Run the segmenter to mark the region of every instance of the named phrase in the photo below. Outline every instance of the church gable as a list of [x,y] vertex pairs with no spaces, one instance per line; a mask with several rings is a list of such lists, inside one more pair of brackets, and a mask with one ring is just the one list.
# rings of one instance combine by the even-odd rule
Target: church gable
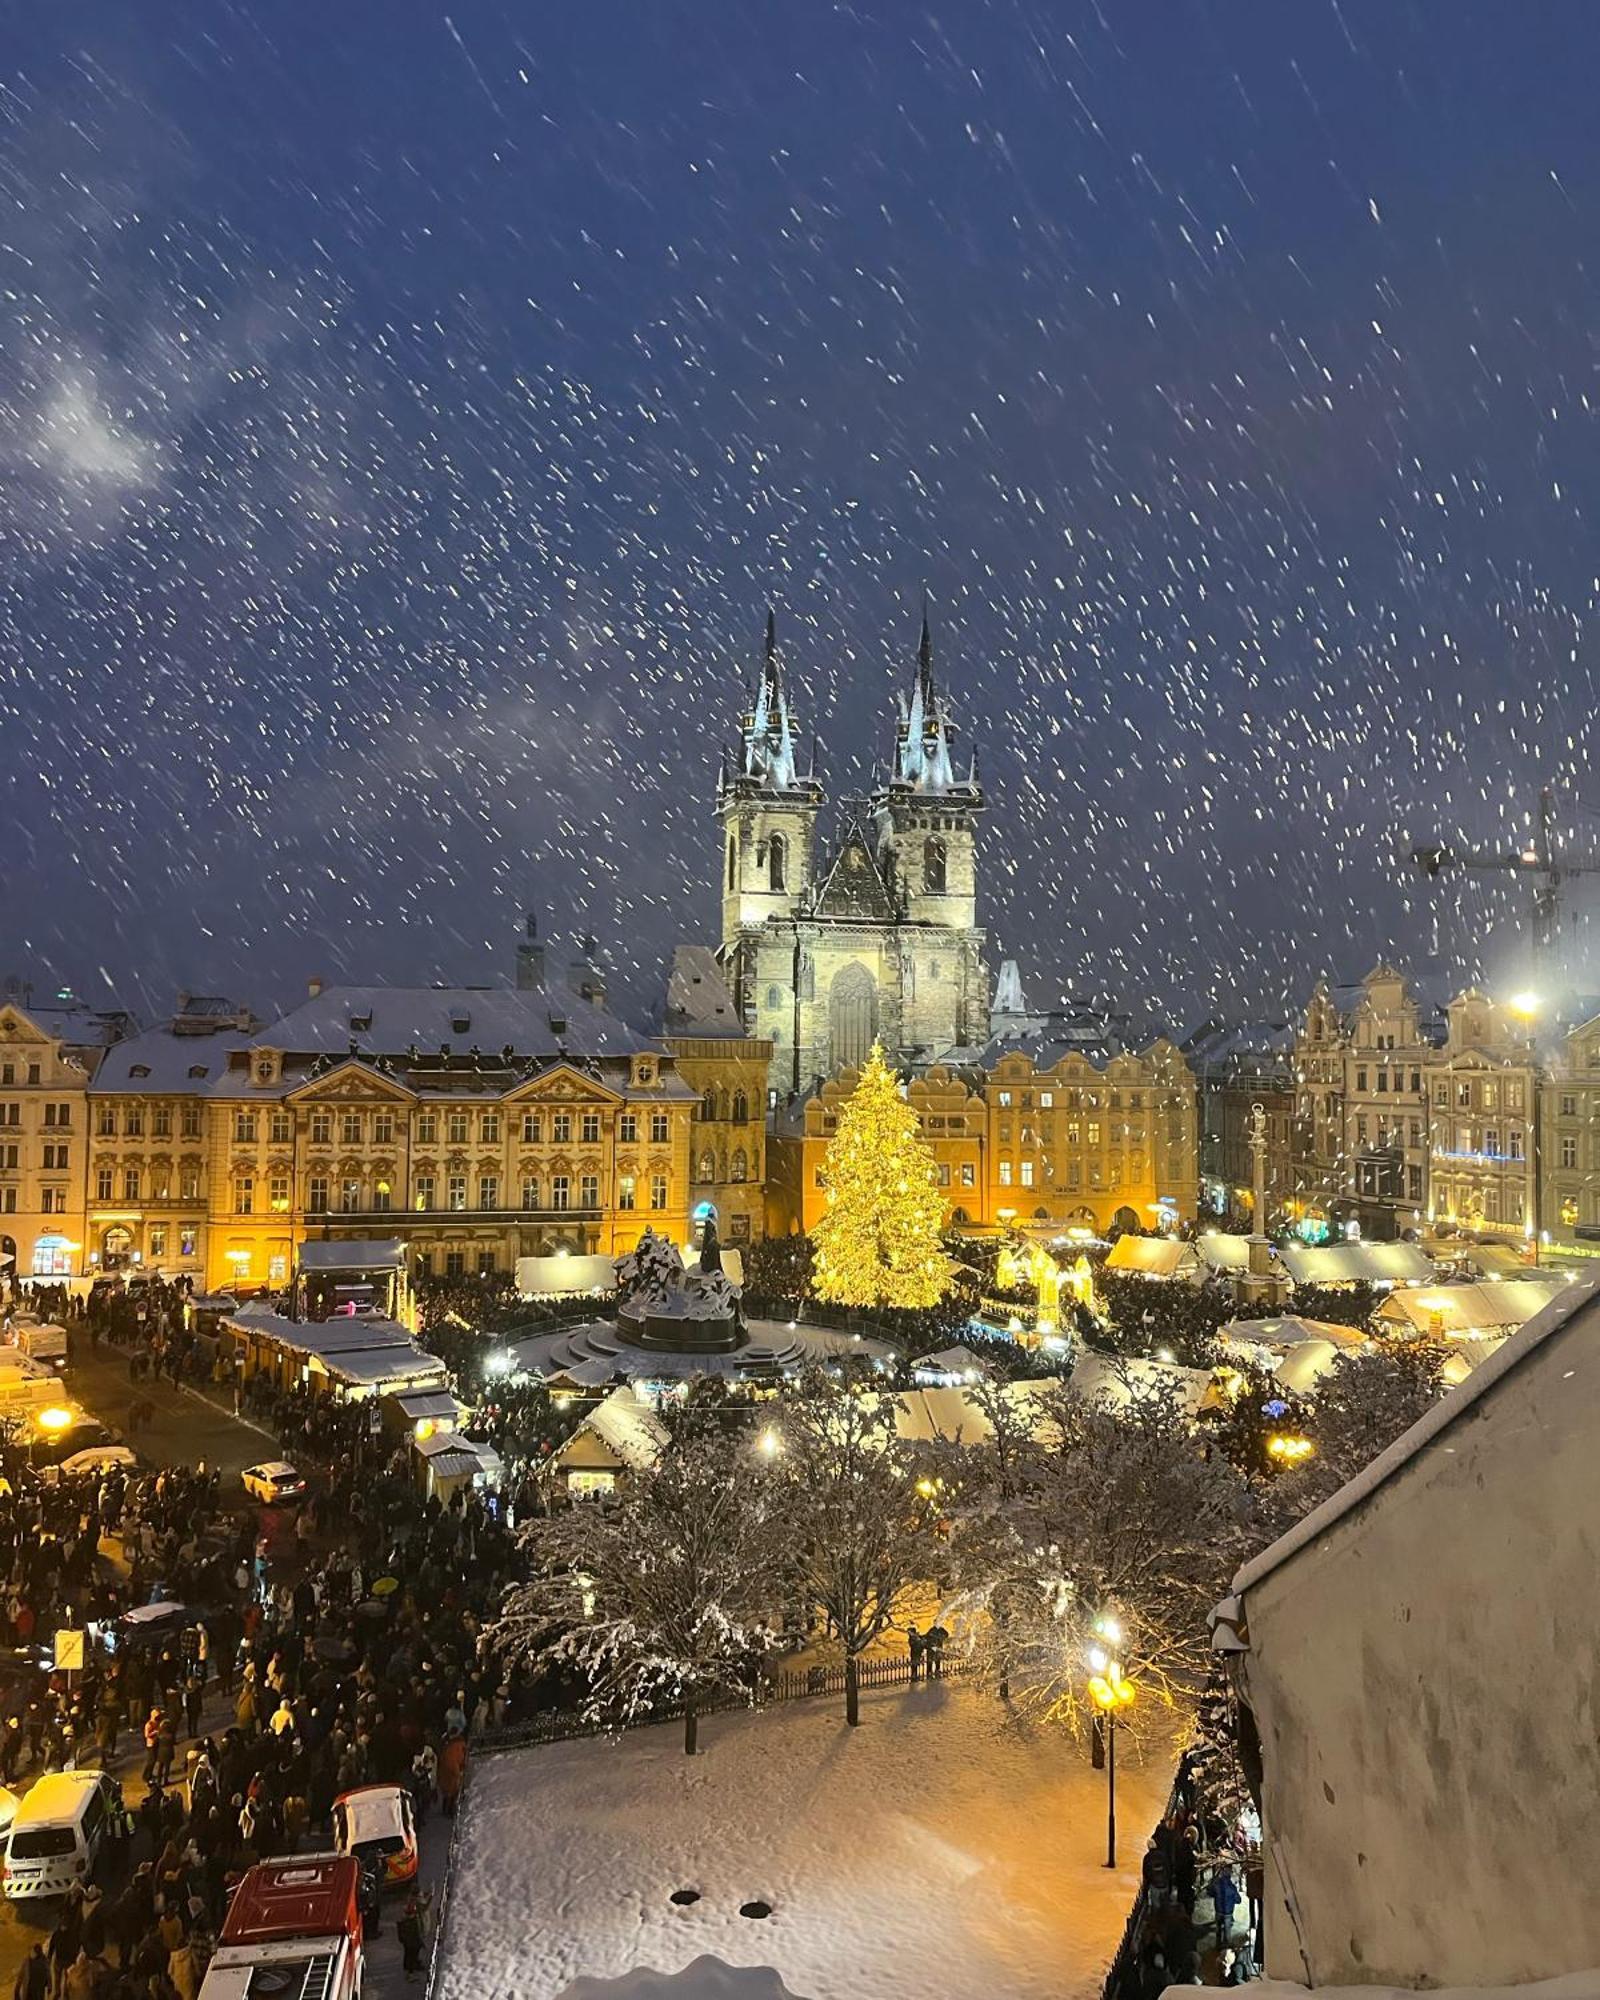
[[852,830],[841,845],[822,883],[814,906],[816,916],[886,923],[895,921],[896,908],[877,862],[860,830]]

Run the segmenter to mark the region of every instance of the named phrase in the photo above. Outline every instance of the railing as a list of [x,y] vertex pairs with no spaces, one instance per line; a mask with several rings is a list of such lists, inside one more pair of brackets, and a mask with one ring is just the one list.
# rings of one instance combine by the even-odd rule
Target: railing
[[[550,1711],[478,1736],[473,1745],[478,1754],[599,1736],[684,1719],[684,1704],[679,1700],[638,1716],[590,1718],[570,1711]],[[760,1678],[749,1692],[728,1690],[702,1695],[695,1702],[696,1715],[702,1717],[816,1696],[843,1694],[846,1686],[846,1669],[842,1664],[780,1673]],[[913,1680],[909,1659],[865,1659],[857,1663],[857,1686],[862,1690],[910,1686]],[[918,1679],[956,1678],[971,1670],[969,1661],[953,1657],[944,1660],[940,1675],[919,1674]]]
[[[1102,1990],[1102,2000],[1136,2000],[1141,1993],[1140,1960],[1145,1922],[1148,1911],[1148,1891],[1142,1882],[1132,1906],[1116,1951],[1108,1967]],[[1156,1824],[1171,1818],[1178,1808],[1188,1755],[1180,1762],[1178,1772]]]

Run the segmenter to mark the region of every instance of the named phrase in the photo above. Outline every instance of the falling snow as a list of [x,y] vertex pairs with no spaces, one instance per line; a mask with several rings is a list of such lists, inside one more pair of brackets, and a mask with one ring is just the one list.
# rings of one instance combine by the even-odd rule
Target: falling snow
[[[239,989],[269,1011],[306,976],[497,977],[522,903],[606,938],[627,997],[653,996],[666,946],[713,925],[715,755],[772,600],[834,790],[866,785],[930,590],[945,669],[990,791],[983,921],[1040,995],[1059,986],[1167,1011],[1303,996],[1317,970],[1356,974],[1382,952],[1492,978],[1519,954],[1517,887],[1408,877],[1401,858],[1430,835],[1519,844],[1538,785],[1553,782],[1572,845],[1594,852],[1595,344],[1600,138],[1586,86],[1600,25],[1574,0],[1537,13],[1466,0],[1450,13],[1367,4],[1148,8],[990,0],[955,8],[693,4],[358,9],[91,3],[14,22],[0,105],[0,655],[7,727],[0,823],[13,968],[163,1011],[178,984]],[[1580,961],[1593,889],[1570,901]]]

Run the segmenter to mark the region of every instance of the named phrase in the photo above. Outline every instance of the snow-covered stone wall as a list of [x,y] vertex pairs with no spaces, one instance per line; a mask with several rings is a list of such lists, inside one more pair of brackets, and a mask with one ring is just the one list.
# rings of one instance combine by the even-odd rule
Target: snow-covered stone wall
[[1595,1893],[1595,1837],[1600,1817],[1600,1299],[1583,1297],[1525,1352],[1467,1407],[1359,1502],[1288,1558],[1243,1573],[1250,1649],[1241,1662],[1261,1737],[1265,1775],[1267,1973],[1315,1985],[1482,1986],[1526,1982],[1600,1965],[1600,1894]]

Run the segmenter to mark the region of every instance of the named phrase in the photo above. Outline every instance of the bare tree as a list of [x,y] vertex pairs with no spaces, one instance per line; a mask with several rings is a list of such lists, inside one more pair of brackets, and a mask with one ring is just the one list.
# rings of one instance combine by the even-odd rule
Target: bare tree
[[1142,1730],[1166,1726],[1181,1734],[1208,1666],[1207,1616],[1243,1550],[1244,1487],[1238,1473],[1219,1455],[1206,1456],[1173,1386],[1137,1385],[1120,1407],[1081,1399],[1065,1387],[1041,1400],[1034,1438],[990,1462],[995,1494],[987,1510],[970,1506],[957,1528],[957,1562],[967,1604],[985,1614],[977,1644],[992,1677],[1026,1705],[1081,1730],[1090,1718],[1088,1655],[1109,1624],[1117,1636],[1109,1648],[1143,1697],[1129,1721]]
[[587,1686],[586,1716],[605,1722],[643,1719],[664,1703],[683,1705],[685,1754],[696,1753],[700,1710],[709,1697],[736,1689],[754,1699],[756,1663],[772,1641],[769,1616],[782,1591],[777,1507],[768,1461],[743,1428],[726,1428],[711,1411],[678,1424],[657,1466],[634,1475],[612,1503],[582,1504],[528,1524],[523,1537],[537,1576],[511,1593],[494,1636],[503,1651],[577,1669]]
[[934,1573],[936,1548],[929,1505],[919,1492],[914,1458],[896,1437],[897,1400],[856,1385],[839,1382],[818,1371],[805,1378],[784,1406],[779,1427],[782,1504],[792,1580],[798,1595],[827,1614],[844,1656],[847,1724],[859,1724],[859,1657],[890,1626],[909,1591]]

